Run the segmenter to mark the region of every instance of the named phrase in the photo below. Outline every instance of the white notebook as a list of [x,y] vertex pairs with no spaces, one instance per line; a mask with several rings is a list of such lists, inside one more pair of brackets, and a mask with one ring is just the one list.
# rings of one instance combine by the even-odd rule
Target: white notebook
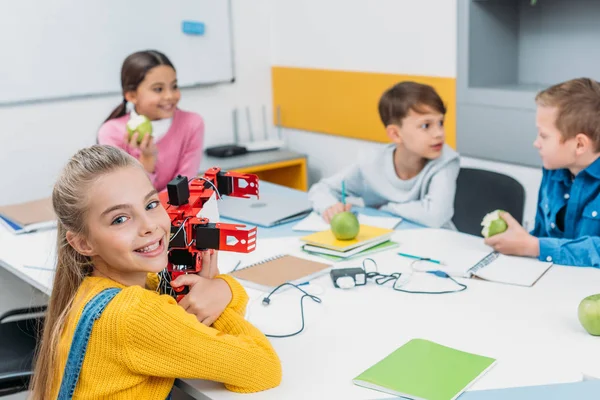
[[441,261],[442,265],[425,262],[415,263],[415,269],[440,269],[452,276],[470,278],[474,277],[493,282],[522,286],[533,286],[553,264],[549,262],[543,262],[533,258],[508,256],[493,252],[491,248],[485,245],[482,238],[454,231],[442,229],[411,229],[398,231],[393,240],[401,241],[400,252]]
[[502,255],[493,251],[487,255],[484,259],[469,269],[466,273],[466,277],[476,277],[484,280],[520,286],[533,286],[546,272],[553,264],[549,262],[544,262],[531,258]]

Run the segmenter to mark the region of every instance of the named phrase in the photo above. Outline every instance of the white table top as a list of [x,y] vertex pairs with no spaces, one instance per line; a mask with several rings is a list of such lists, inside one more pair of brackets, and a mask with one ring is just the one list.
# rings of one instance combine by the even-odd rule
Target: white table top
[[[197,398],[201,393],[211,399],[277,399],[336,398],[351,399],[386,398],[386,395],[353,385],[352,378],[412,338],[423,338],[459,349],[497,358],[497,365],[472,386],[471,390],[554,384],[581,381],[583,374],[600,377],[600,339],[587,334],[577,321],[577,306],[584,296],[600,291],[600,271],[594,269],[554,266],[531,288],[504,285],[470,279],[460,280],[469,286],[465,292],[443,295],[420,295],[395,292],[390,288],[371,284],[346,291],[334,288],[328,275],[317,279],[305,289],[316,294],[321,292],[322,303],[305,302],[306,331],[293,338],[271,339],[283,365],[283,382],[278,388],[262,393],[241,395],[226,391],[220,384],[196,380],[180,382],[179,387]],[[264,308],[260,301],[265,294],[248,289],[251,299],[248,309],[248,319],[266,333],[281,334],[295,331],[300,324],[299,303],[300,292],[290,290],[273,297],[270,305]],[[373,255],[381,271],[391,272],[408,270],[407,261],[391,252]],[[452,289],[451,281],[419,273],[411,282],[415,289],[422,288],[433,290]],[[289,248],[292,253],[294,239],[263,239],[262,247]],[[394,238],[399,241],[411,231],[399,231]]]
[[[334,288],[328,276],[323,276],[304,288],[320,296],[324,303],[305,302],[306,329],[301,335],[285,339],[271,339],[283,365],[283,382],[278,388],[257,394],[241,395],[226,391],[221,384],[195,380],[178,381],[177,385],[197,398],[227,399],[244,398],[276,399],[337,398],[351,399],[386,398],[383,394],[353,385],[352,378],[412,338],[424,338],[463,350],[497,358],[498,364],[470,390],[553,384],[580,381],[584,374],[600,379],[600,339],[587,334],[577,321],[577,305],[586,295],[600,292],[600,271],[596,269],[554,266],[531,289],[473,280],[462,280],[469,286],[465,292],[445,295],[419,295],[402,293],[372,284],[347,291]],[[47,294],[51,292],[53,257],[56,230],[52,230],[16,236],[0,228],[0,265]],[[296,330],[300,322],[299,293],[290,290],[274,296],[268,309],[259,303],[264,295],[248,288],[251,301],[248,307],[248,319],[266,333],[279,334]],[[407,268],[406,261],[392,253],[374,255],[382,272],[402,271]],[[451,281],[419,274],[411,283],[432,290],[447,288]],[[292,253],[297,246],[297,238],[289,237],[282,239],[261,239],[260,249],[289,248]],[[403,235],[410,235],[410,230],[397,231],[395,239],[401,242]],[[265,254],[253,254],[245,257],[261,257]],[[474,238],[465,236],[465,240],[470,241]]]

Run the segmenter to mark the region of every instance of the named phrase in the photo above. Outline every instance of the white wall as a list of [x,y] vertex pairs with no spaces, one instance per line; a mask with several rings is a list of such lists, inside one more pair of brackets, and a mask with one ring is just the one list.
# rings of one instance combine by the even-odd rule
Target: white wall
[[[272,15],[272,64],[280,66],[374,72],[450,77],[456,78],[456,20],[457,0],[274,0]],[[351,163],[357,153],[382,145],[376,143],[298,130],[284,129],[284,136],[290,148],[309,155],[309,183],[313,183],[322,177],[330,175]],[[541,171],[536,169],[463,157],[461,165],[497,171],[513,177],[522,183],[526,191],[525,221],[530,224],[534,221],[538,189],[541,178]]]
[[[0,200],[0,205],[42,197],[50,194],[53,183],[65,162],[80,148],[95,143],[97,130],[105,118],[121,99],[118,95],[80,100],[42,103],[24,106],[0,108]],[[262,121],[261,106],[266,105],[269,117],[271,113],[270,46],[270,22],[271,0],[233,0],[234,51],[235,55],[236,83],[201,89],[183,90],[180,106],[184,109],[198,112],[204,117],[206,125],[205,145],[211,145],[229,142],[233,140],[231,111],[233,107],[251,107],[254,132],[262,131]],[[240,137],[248,136],[245,121],[240,127]],[[169,49],[162,49],[167,55]]]
[[272,65],[282,66],[421,75],[449,77],[456,77],[456,23],[457,13],[456,0],[273,0],[272,23]]

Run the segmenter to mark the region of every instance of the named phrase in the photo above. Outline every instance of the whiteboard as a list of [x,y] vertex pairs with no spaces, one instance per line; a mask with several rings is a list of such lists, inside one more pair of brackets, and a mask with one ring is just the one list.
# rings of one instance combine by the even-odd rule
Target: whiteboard
[[[5,104],[80,96],[121,93],[120,71],[123,60],[131,53],[142,50],[154,49],[165,53],[175,66],[180,86],[184,87],[233,81],[234,75],[230,5],[230,0],[15,0],[2,2],[0,17],[0,104]],[[182,29],[184,21],[204,23],[204,33],[200,35],[186,34]]]

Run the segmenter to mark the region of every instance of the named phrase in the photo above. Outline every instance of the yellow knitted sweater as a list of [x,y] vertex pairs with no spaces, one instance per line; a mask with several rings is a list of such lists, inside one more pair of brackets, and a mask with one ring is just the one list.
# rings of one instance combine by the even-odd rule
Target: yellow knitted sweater
[[109,279],[97,277],[86,277],[78,291],[60,339],[51,399],[57,397],[75,328],[86,303],[103,290],[112,287],[123,288],[108,305],[99,319],[95,321],[74,395],[76,399],[165,399],[173,386],[175,378],[195,378],[223,382],[227,389],[238,392],[254,392],[276,387],[281,381],[281,365],[277,355],[266,337],[243,317],[248,300],[245,290],[233,277],[220,275],[229,285],[233,295],[230,304],[211,328],[201,324],[194,315],[189,314],[170,297],[138,286],[125,287]]

